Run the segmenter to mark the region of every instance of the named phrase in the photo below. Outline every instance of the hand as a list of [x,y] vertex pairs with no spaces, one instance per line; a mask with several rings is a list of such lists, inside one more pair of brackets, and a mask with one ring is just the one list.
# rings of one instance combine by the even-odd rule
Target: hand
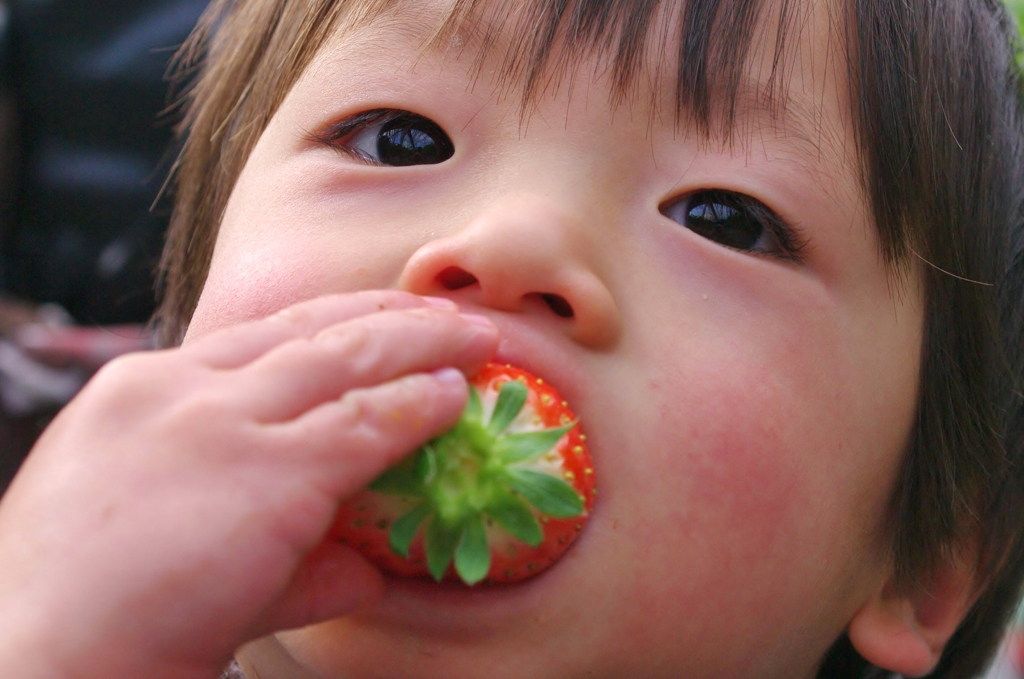
[[476,371],[497,348],[496,330],[485,321],[460,315],[453,305],[390,291],[326,297],[296,305],[274,316],[212,333],[182,348],[124,356],[105,366],[44,434],[0,505],[0,677],[186,678],[215,676],[239,644],[261,635],[342,615],[374,600],[382,591],[382,577],[355,552],[323,540],[340,502],[421,443],[455,423],[466,400],[466,385],[458,371]]

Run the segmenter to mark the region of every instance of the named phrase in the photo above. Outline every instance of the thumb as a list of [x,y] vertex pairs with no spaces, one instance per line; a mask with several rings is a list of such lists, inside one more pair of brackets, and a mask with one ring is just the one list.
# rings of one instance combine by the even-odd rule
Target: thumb
[[353,549],[334,541],[325,541],[301,562],[291,581],[279,599],[263,615],[258,629],[254,630],[254,638],[281,630],[301,627],[352,613],[377,601],[383,594],[385,587],[383,578],[378,570]]

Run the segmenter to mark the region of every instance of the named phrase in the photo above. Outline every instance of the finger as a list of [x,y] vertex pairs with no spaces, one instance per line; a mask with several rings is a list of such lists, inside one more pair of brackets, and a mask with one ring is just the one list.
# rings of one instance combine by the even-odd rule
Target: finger
[[291,419],[320,404],[338,399],[347,391],[388,381],[406,374],[432,371],[445,366],[457,367],[468,373],[475,372],[492,356],[497,347],[497,331],[487,319],[433,309],[415,309],[372,314],[330,327],[312,338],[294,341],[279,346],[245,367],[238,378],[245,381],[238,387],[239,393],[246,394],[248,411],[259,421],[270,422]]
[[446,368],[433,373],[412,374],[374,387],[349,391],[339,400],[323,404],[294,420],[270,426],[268,430],[279,437],[279,446],[302,458],[310,477],[309,483],[330,497],[345,498],[364,487],[374,478],[429,439],[452,427],[458,419],[465,405],[468,389],[464,377],[454,368]]
[[296,571],[288,587],[282,596],[263,616],[257,629],[252,630],[254,636],[261,636],[285,629],[293,629],[349,614],[378,600],[383,594],[385,588],[382,576],[371,564],[351,548],[335,542],[325,542],[305,558]]
[[181,349],[185,354],[216,369],[233,369],[246,364],[284,342],[302,337],[311,337],[329,326],[362,316],[388,310],[430,307],[454,310],[457,306],[447,299],[422,297],[395,290],[376,290],[344,294],[328,295],[296,304],[265,318],[246,322],[219,330],[190,342]]

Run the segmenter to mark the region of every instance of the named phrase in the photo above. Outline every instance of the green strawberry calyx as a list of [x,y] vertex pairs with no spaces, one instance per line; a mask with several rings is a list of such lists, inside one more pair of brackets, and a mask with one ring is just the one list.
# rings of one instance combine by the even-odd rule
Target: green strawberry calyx
[[452,563],[459,578],[469,586],[480,582],[489,572],[491,559],[486,526],[493,524],[534,548],[543,541],[543,530],[537,515],[554,518],[572,518],[585,513],[584,501],[575,489],[561,478],[530,468],[529,464],[552,450],[576,422],[561,427],[512,433],[506,431],[527,403],[527,387],[518,380],[510,380],[502,384],[492,414],[487,421],[477,388],[470,386],[468,403],[459,421],[452,429],[428,442],[402,462],[382,474],[369,486],[372,491],[419,500],[412,509],[393,522],[388,535],[391,549],[402,558],[408,558],[410,545],[421,527],[425,525],[424,546],[429,573],[439,582]]

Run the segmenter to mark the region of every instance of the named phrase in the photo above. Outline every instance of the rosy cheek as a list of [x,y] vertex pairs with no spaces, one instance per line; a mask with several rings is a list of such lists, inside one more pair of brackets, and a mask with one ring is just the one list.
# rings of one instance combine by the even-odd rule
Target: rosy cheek
[[269,259],[260,266],[229,265],[214,268],[208,279],[190,329],[190,335],[198,334],[244,321],[265,316],[299,301],[315,296],[320,291],[329,289],[325,281],[317,280],[316,271],[311,267],[298,268],[290,263]]
[[[804,355],[803,363],[786,361],[787,342],[757,356],[731,353],[720,345],[702,355],[704,360],[662,367],[639,387],[653,407],[641,417],[643,436],[617,442],[633,454],[624,460],[610,454],[608,462],[622,478],[607,482],[609,514],[614,514],[621,556],[645,554],[645,574],[631,595],[634,607],[647,613],[630,617],[633,640],[659,637],[665,617],[671,618],[678,634],[692,626],[727,629],[733,637],[758,634],[754,621],[783,629],[813,617],[825,598],[813,582],[844,582],[858,554],[859,516],[871,511],[857,502],[865,488],[854,471],[859,464],[844,442],[855,423],[849,405],[848,378],[835,360],[828,368]],[[869,491],[872,501],[884,497],[887,491],[882,486]]]
[[[797,463],[798,449],[787,438],[786,428],[775,424],[786,419],[788,404],[749,387],[750,371],[734,379],[710,369],[688,372],[685,391],[668,374],[649,382],[645,391],[659,403],[643,420],[646,433],[630,442],[616,441],[631,453],[626,460],[608,453],[602,480],[607,505],[599,506],[600,543],[612,545],[612,554],[602,555],[615,565],[613,579],[628,590],[610,613],[631,652],[658,654],[684,643],[687,638],[715,638],[701,649],[689,648],[689,662],[693,667],[711,666],[726,653],[726,640],[747,639],[734,647],[751,649],[751,657],[731,657],[732,669],[721,676],[739,675],[741,666],[753,661],[765,642],[764,625],[784,631],[800,618],[794,609],[803,595],[794,589],[794,582],[806,569],[797,542],[801,539],[810,489],[814,486],[810,470]],[[694,389],[699,384],[714,385],[714,389]]]
[[251,243],[244,247],[230,247],[230,240],[223,248],[224,254],[214,261],[189,330],[189,337],[195,337],[215,329],[271,314],[292,304],[326,294],[389,287],[394,276],[387,267],[371,270],[364,261],[350,261],[344,253],[336,253],[337,245],[331,238],[309,239],[309,243],[296,238],[268,238],[262,243]]
[[694,507],[708,509],[729,527],[732,534],[743,532],[743,544],[750,550],[762,552],[775,544],[781,527],[790,525],[795,505],[803,503],[803,490],[807,484],[805,471],[790,458],[794,451],[782,441],[778,430],[772,423],[778,421],[779,408],[774,405],[735,397],[727,403],[719,404],[718,409],[727,410],[720,418],[711,414],[702,422],[691,425],[694,456],[691,460],[690,501]]
[[691,390],[661,407],[655,440],[677,442],[660,453],[664,477],[676,480],[672,485],[686,501],[676,504],[684,509],[678,515],[677,531],[688,531],[704,544],[700,548],[719,553],[728,560],[755,553],[764,554],[778,544],[781,530],[793,524],[793,516],[806,502],[806,491],[812,484],[808,468],[798,463],[802,441],[793,441],[785,423],[793,420],[792,401],[783,394],[772,392],[766,375],[759,384],[751,369],[730,378],[727,370],[707,371],[691,376],[692,384],[714,384],[714,389]]

